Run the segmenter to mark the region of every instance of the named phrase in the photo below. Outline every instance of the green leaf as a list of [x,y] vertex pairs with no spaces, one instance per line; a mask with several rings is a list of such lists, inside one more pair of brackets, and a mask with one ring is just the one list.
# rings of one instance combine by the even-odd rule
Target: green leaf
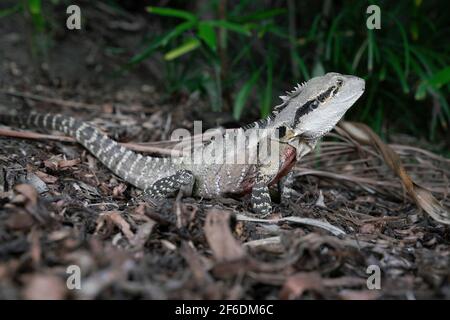
[[173,29],[166,33],[155,38],[147,47],[144,51],[132,57],[128,63],[129,65],[133,65],[138,63],[142,61],[151,55],[157,49],[166,45],[169,41],[178,36],[184,32],[194,27],[195,22],[191,21],[187,21],[182,23],[178,25]]
[[404,55],[404,61],[405,65],[404,69],[405,77],[408,77],[410,65],[410,52],[408,39],[407,34],[402,24],[394,15],[390,14],[388,14],[391,19],[395,22],[400,32],[401,38],[402,36]]
[[405,74],[402,69],[400,64],[400,60],[390,49],[384,48],[385,51],[387,55],[387,60],[391,65],[396,73],[402,87],[404,93],[407,94],[409,91],[409,89],[406,78],[405,79]]
[[346,16],[345,15],[346,10],[343,10],[334,18],[328,33],[326,43],[325,56],[325,60],[329,60],[331,56],[332,46],[332,41],[338,32],[337,33],[337,29],[341,19]]
[[259,25],[253,25],[249,24],[247,25],[251,26],[258,31],[258,37],[262,37],[267,32],[275,35],[283,39],[285,39],[289,41],[294,41],[297,39],[290,39],[289,33],[284,29],[272,23],[267,23],[269,24]]
[[352,63],[351,68],[352,72],[356,72],[357,68],[362,57],[368,46],[368,39],[365,39],[360,46],[356,52]]
[[325,70],[323,64],[319,61],[317,61],[313,68],[312,75],[314,77],[321,76],[325,74]]
[[187,11],[169,8],[157,7],[155,7],[150,6],[146,8],[147,12],[163,16],[166,16],[179,18],[191,21],[193,21],[197,20],[196,16],[193,14]]
[[378,78],[380,81],[384,81],[386,77],[387,69],[386,71],[386,67],[387,66],[383,65],[380,70],[379,73]]
[[211,50],[215,52],[217,47],[217,41],[216,34],[212,26],[205,24],[201,21],[198,26],[198,35],[208,46]]
[[253,87],[258,79],[260,74],[260,69],[252,74],[252,77],[243,85],[241,89],[238,93],[235,102],[233,110],[233,117],[237,120],[239,120],[246,102]]
[[29,10],[32,15],[40,15],[41,13],[41,1],[39,0],[28,0],[28,6]]
[[368,51],[368,55],[367,66],[369,73],[373,70],[373,61],[375,41],[374,39],[373,30],[368,30],[368,48],[367,46]]
[[267,73],[266,86],[264,91],[260,110],[260,114],[262,118],[264,118],[268,116],[270,112],[272,100],[273,75],[273,56],[271,48],[270,49],[267,56]]
[[310,75],[308,69],[304,60],[301,56],[297,50],[295,53],[294,51],[294,58],[296,61],[300,69],[303,79],[306,80],[310,78]]
[[417,100],[421,100],[425,99],[426,95],[426,90],[427,92],[428,86],[427,87],[426,82],[422,82],[418,87],[415,94],[414,98]]
[[450,66],[449,66],[433,74],[430,78],[422,80],[416,91],[415,95],[415,99],[417,100],[421,100],[425,98],[427,90],[432,89],[436,90],[441,88],[444,84],[445,85],[450,82]]
[[317,14],[314,18],[311,27],[310,27],[306,37],[308,40],[315,39],[316,39],[319,28],[319,22],[321,22],[322,15],[321,14]]
[[22,8],[22,4],[20,3],[12,7],[3,9],[0,10],[0,18],[8,16],[13,14],[21,10]]
[[447,67],[437,72],[432,76],[428,79],[428,83],[435,88],[439,89],[440,88],[450,82],[450,66]]
[[266,20],[282,14],[286,14],[287,10],[286,8],[278,8],[274,9],[268,10],[263,10],[257,11],[241,17],[236,18],[236,21],[241,22],[257,21]]
[[230,30],[231,31],[235,32],[249,36],[251,35],[250,31],[246,27],[239,24],[230,22],[225,20],[210,20],[202,22],[205,24],[214,27],[218,27]]
[[195,38],[191,38],[184,43],[180,46],[168,52],[164,55],[164,59],[168,61],[175,59],[185,54],[198,48],[201,44],[199,40]]
[[40,32],[43,32],[45,28],[45,20],[42,14],[42,7],[41,0],[28,0],[28,9],[30,13],[33,23],[35,29]]

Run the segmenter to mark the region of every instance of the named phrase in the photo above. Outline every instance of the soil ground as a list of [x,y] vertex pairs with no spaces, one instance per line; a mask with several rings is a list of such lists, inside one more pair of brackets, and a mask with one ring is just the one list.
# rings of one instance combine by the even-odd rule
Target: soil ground
[[[361,171],[353,176],[380,180],[369,187],[362,181],[343,181],[332,176],[323,176],[323,170],[342,175],[354,170],[353,162],[345,165],[346,158],[333,158],[334,163],[318,162],[321,154],[312,155],[298,171],[295,186],[298,195],[288,204],[276,204],[274,212],[269,218],[298,217],[327,221],[347,234],[339,237],[324,229],[284,220],[272,224],[241,219],[249,210],[248,199],[216,201],[189,198],[166,199],[158,208],[132,201],[139,192],[114,176],[79,145],[68,142],[0,137],[0,298],[111,299],[215,299],[391,299],[450,298],[450,235],[448,226],[436,222],[419,210],[403,191],[400,181],[386,169],[380,169],[388,176],[376,175]],[[116,140],[123,142],[158,141],[167,139],[174,128],[192,129],[192,120],[210,120],[208,102],[198,95],[168,96],[160,85],[159,64],[151,59],[122,74],[113,72],[139,49],[142,34],[158,31],[156,26],[138,16],[131,19],[141,23],[136,30],[129,26],[130,17],[124,16],[118,25],[110,23],[108,11],[94,5],[85,18],[97,21],[87,30],[55,33],[46,58],[36,60],[30,53],[30,27],[17,15],[0,19],[0,81],[1,85],[0,106],[2,113],[13,108],[24,111],[60,112],[94,122]],[[448,182],[439,185],[437,198],[448,207],[449,161],[440,159],[442,171],[416,176],[424,185],[431,184],[433,178]],[[67,268],[72,265],[80,266],[82,274],[82,290],[69,290],[66,285]],[[367,288],[367,279],[374,271],[367,272],[368,266],[379,266],[381,273],[380,291]],[[16,97],[4,93],[10,90],[63,100],[59,103],[51,103],[47,100]],[[433,159],[424,155],[424,167],[430,167]],[[67,101],[81,102],[75,106]],[[55,23],[65,25],[56,18]],[[312,170],[322,170],[322,175]]]

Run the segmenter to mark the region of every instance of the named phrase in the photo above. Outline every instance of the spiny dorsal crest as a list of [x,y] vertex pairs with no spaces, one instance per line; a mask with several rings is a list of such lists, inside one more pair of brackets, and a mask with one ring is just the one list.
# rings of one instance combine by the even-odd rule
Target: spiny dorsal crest
[[280,96],[283,102],[279,105],[275,106],[272,112],[275,115],[282,111],[287,105],[291,99],[299,95],[303,89],[306,83],[307,82],[302,82],[304,83],[297,84],[292,91],[288,91],[287,90],[286,95]]
[[291,99],[299,95],[300,93],[303,89],[306,83],[307,82],[303,82],[298,84],[297,84],[292,91],[288,91],[287,90],[286,95],[279,97],[283,100],[282,104],[275,106],[269,116],[263,119],[254,122],[247,125],[243,126],[243,129],[246,130],[254,128],[263,128],[268,124],[275,119],[276,115],[284,109],[288,104]]
[[283,101],[284,102],[289,100],[299,95],[303,88],[306,83],[307,82],[302,82],[304,83],[297,84],[292,91],[288,91],[287,90],[286,95],[280,96],[280,97]]

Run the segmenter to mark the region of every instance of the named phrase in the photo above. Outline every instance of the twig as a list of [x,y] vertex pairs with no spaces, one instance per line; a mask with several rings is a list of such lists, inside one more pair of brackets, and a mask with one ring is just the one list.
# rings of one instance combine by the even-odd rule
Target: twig
[[[70,142],[77,143],[77,142],[74,138],[60,135],[51,135],[38,133],[30,131],[19,131],[8,129],[0,129],[0,136],[3,136],[17,138],[39,140],[50,140],[66,142]],[[165,155],[177,156],[181,156],[183,154],[176,150],[158,147],[143,145],[135,143],[119,143],[123,146],[135,151],[151,153],[155,153]]]
[[64,136],[43,134],[27,131],[19,131],[7,129],[0,129],[0,136],[28,139],[40,140],[44,139],[51,140],[67,142],[75,142],[77,141],[73,138]]
[[292,216],[285,217],[277,219],[264,219],[254,218],[241,214],[236,215],[237,220],[242,221],[254,222],[263,223],[278,223],[284,221],[309,225],[321,228],[326,230],[336,236],[345,235],[345,231],[337,227],[330,224],[330,223],[315,219],[307,218],[303,218]]
[[0,90],[0,93],[26,99],[30,99],[34,100],[62,106],[66,107],[77,108],[86,108],[90,109],[95,108],[99,108],[99,105],[89,104],[86,103],[73,101],[47,97],[40,95],[30,93],[14,91]]
[[296,32],[296,14],[295,1],[291,0],[287,0],[288,8],[288,17],[289,35],[290,39],[289,44],[290,49],[291,69],[293,75],[295,79],[299,79],[299,71],[298,64],[295,58],[296,48],[296,43],[297,39]]
[[342,174],[318,170],[311,169],[297,166],[293,169],[296,171],[295,176],[313,175],[317,176],[326,177],[338,180],[343,180],[355,183],[362,183],[380,186],[393,187],[398,187],[397,183],[383,181],[379,181],[362,177],[360,177],[348,174]]
[[428,151],[427,150],[416,147],[406,145],[390,144],[389,146],[393,148],[398,153],[402,151],[408,151],[420,153],[429,157],[435,160],[444,162],[449,163],[450,163],[450,159],[445,158]]
[[272,237],[254,240],[243,243],[244,246],[251,247],[255,247],[269,245],[277,245],[281,243],[281,237],[279,236],[276,236]]

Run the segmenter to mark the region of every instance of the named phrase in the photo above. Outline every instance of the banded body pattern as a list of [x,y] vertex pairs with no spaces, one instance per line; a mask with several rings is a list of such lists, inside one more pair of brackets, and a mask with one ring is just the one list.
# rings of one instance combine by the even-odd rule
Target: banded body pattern
[[88,150],[108,168],[118,176],[135,186],[143,190],[147,190],[158,180],[171,174],[175,174],[177,170],[176,166],[168,159],[144,156],[125,148],[115,141],[109,138],[99,130],[86,122],[78,120],[72,117],[56,114],[31,113],[25,116],[17,115],[0,115],[0,122],[22,126],[29,128],[33,127],[43,129],[60,131],[74,138]]
[[[126,181],[143,190],[150,199],[169,196],[178,190],[186,194],[208,198],[214,198],[251,192],[251,201],[255,212],[263,216],[271,212],[271,204],[269,186],[279,181],[285,187],[293,179],[282,179],[300,158],[313,150],[319,139],[332,129],[345,113],[364,92],[365,84],[363,79],[350,75],[343,75],[336,73],[328,73],[322,76],[313,78],[282,97],[283,102],[274,108],[270,116],[238,129],[245,143],[236,143],[243,140],[226,134],[219,139],[208,142],[194,150],[193,157],[185,156],[177,159],[159,158],[143,156],[125,148],[105,135],[90,124],[62,115],[40,114],[33,113],[27,116],[8,117],[0,115],[0,122],[61,131],[75,138],[113,172]],[[256,135],[256,139],[252,139],[258,129],[262,129],[262,135]],[[267,152],[262,152],[262,158],[258,157],[267,145]]]

